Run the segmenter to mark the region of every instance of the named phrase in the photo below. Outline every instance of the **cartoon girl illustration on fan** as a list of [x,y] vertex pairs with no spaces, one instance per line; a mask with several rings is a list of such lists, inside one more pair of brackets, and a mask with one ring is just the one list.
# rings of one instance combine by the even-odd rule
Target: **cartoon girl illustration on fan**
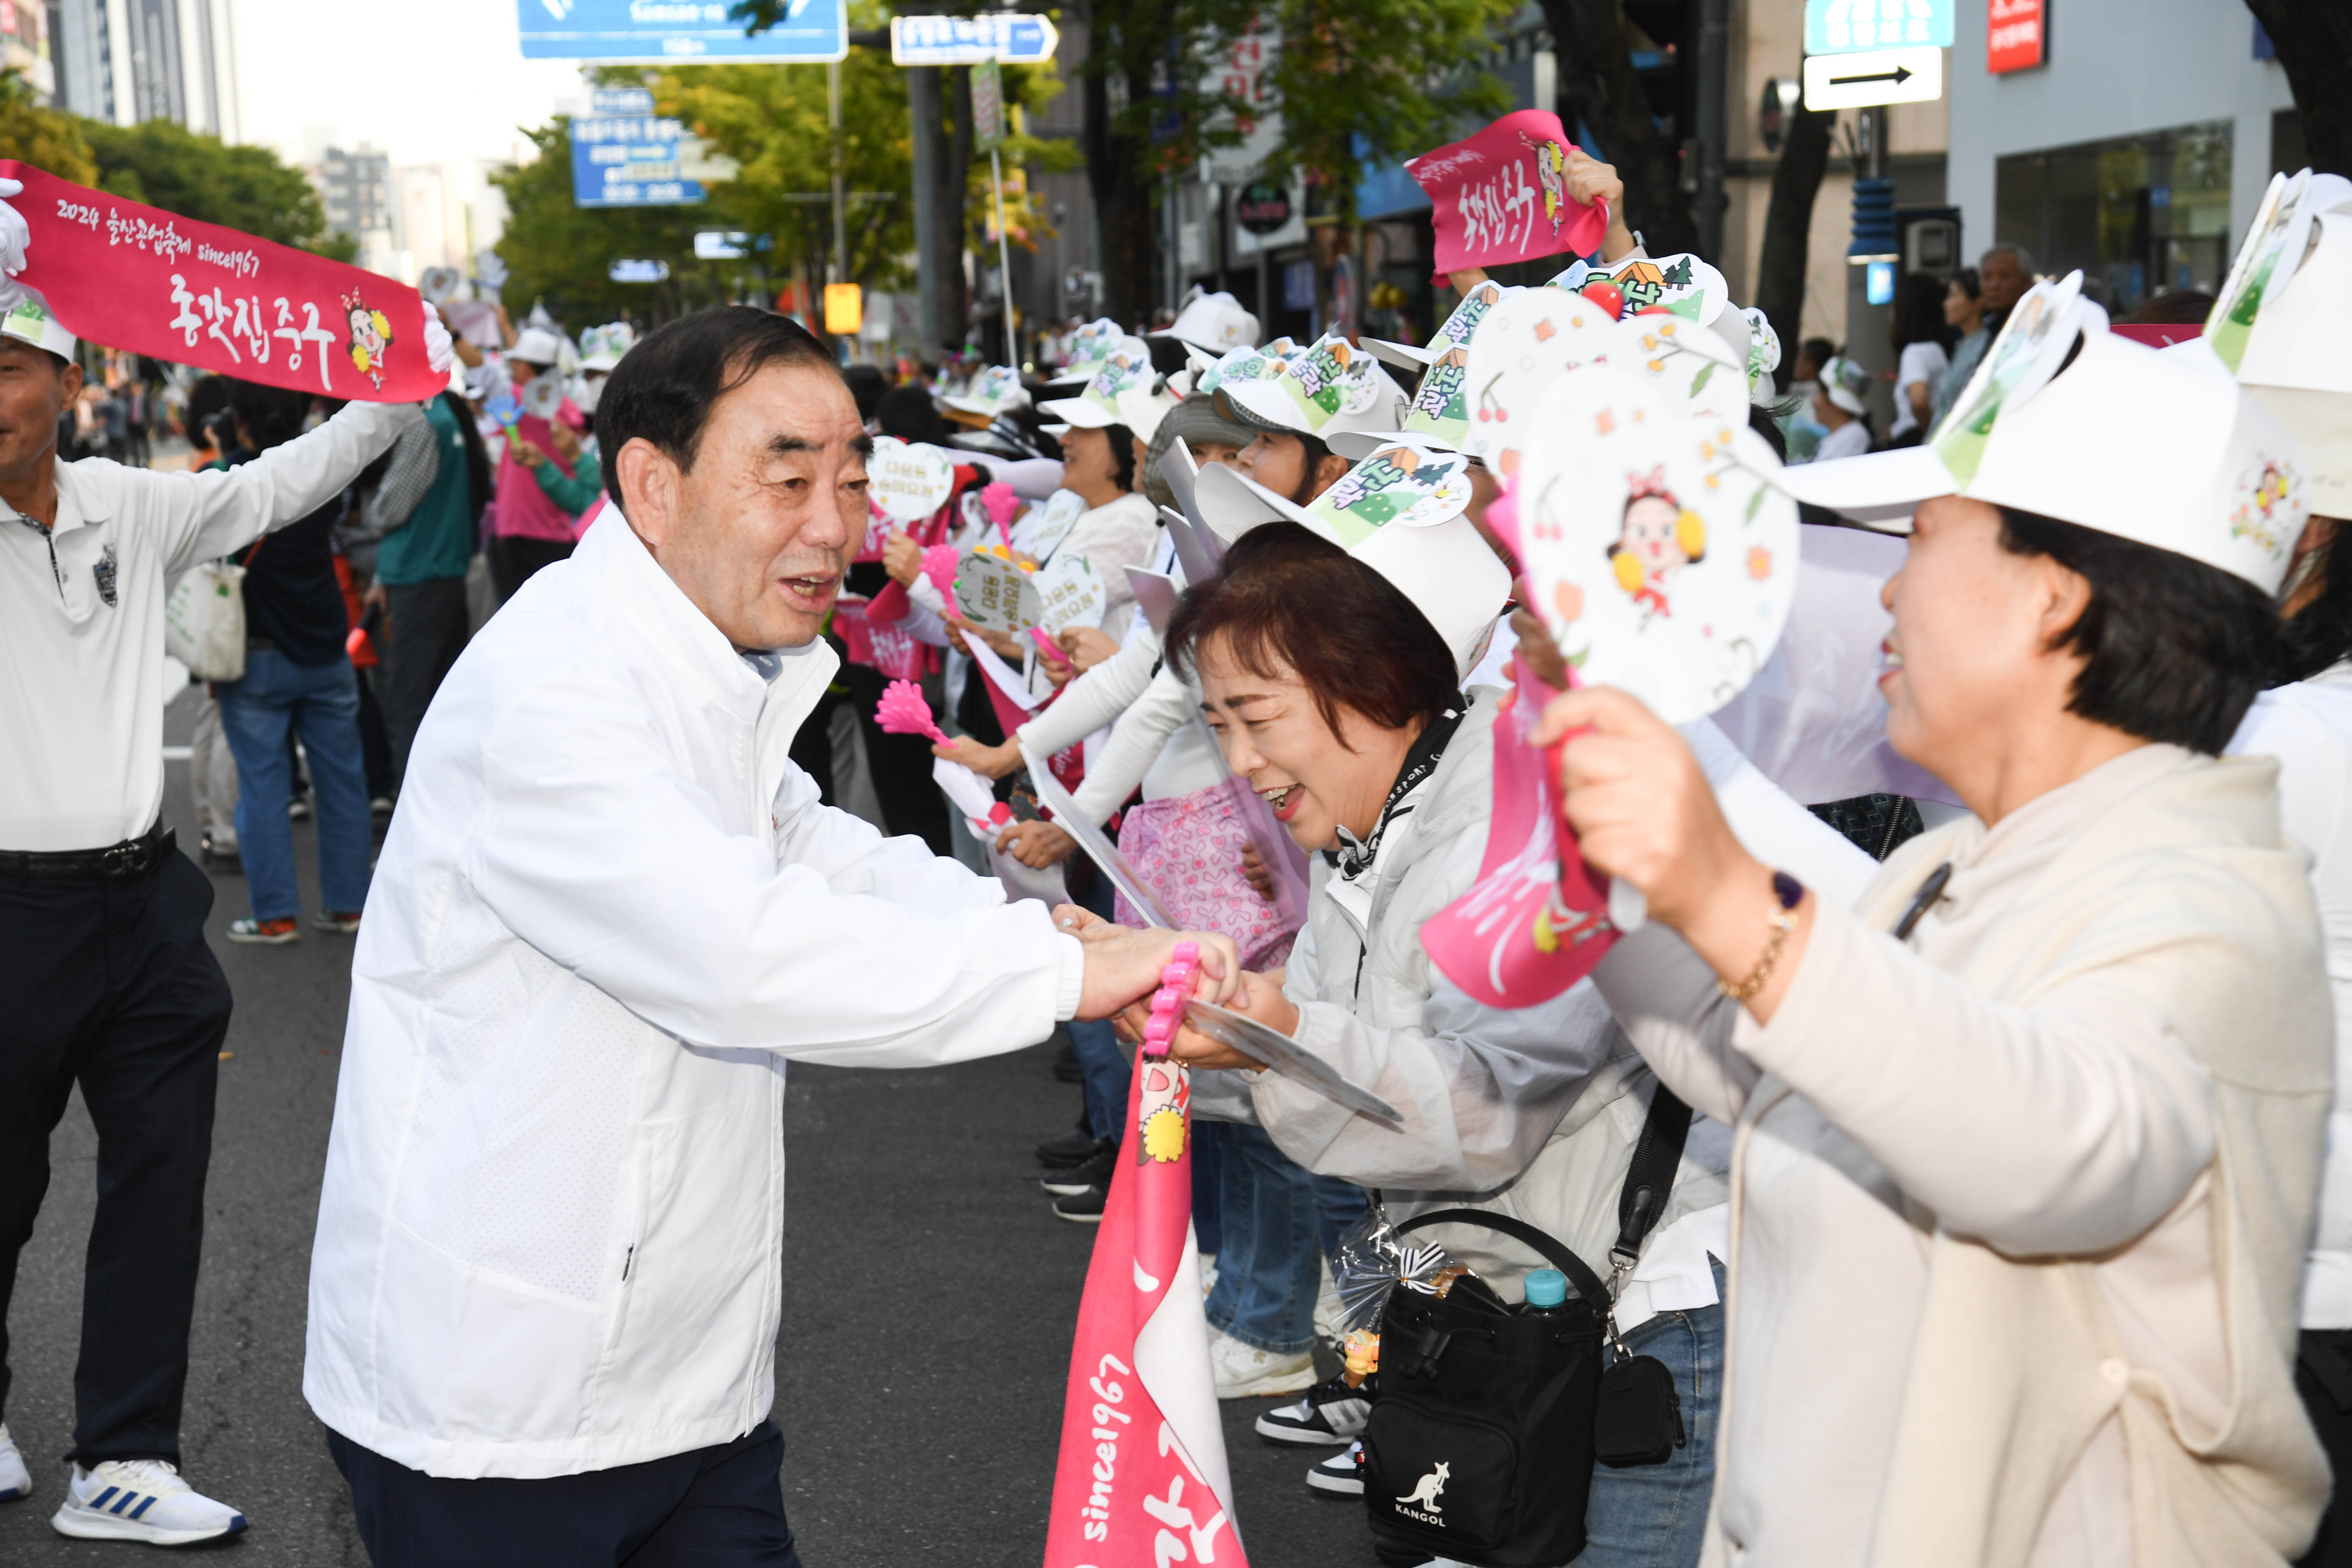
[[341,298],[351,334],[349,352],[354,365],[380,389],[383,385],[383,369],[393,335],[385,314],[365,305],[356,289]]
[[1706,542],[1705,521],[1697,513],[1683,508],[1665,482],[1662,467],[1653,468],[1648,475],[1628,475],[1631,484],[1619,539],[1608,550],[1617,582],[1648,615],[1671,616],[1666,588],[1679,568],[1703,559]]

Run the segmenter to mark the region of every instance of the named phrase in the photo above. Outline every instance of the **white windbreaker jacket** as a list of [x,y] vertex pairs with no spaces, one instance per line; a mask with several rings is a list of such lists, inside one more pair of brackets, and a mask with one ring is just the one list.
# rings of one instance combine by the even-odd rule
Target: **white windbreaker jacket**
[[1000,886],[825,805],[786,751],[836,668],[824,643],[787,655],[773,683],[761,681],[609,508],[569,562],[541,572],[483,629],[442,687],[421,731],[362,925],[310,1281],[305,1396],[323,1422],[356,1443],[433,1476],[540,1478],[625,1465],[731,1440],[765,1418],[772,1403],[784,1173],[781,1129],[784,1058],[882,1067],[944,1063],[1026,1047],[1076,1010],[1080,949],[1036,902],[1004,906]]

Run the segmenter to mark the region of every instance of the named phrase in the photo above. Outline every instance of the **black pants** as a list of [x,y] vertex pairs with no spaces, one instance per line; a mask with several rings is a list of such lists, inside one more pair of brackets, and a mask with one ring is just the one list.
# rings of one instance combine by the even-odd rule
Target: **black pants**
[[465,579],[452,578],[387,586],[387,615],[383,653],[383,706],[395,783],[403,776],[415,737],[432,699],[468,641],[469,625]]
[[98,1204],[87,1250],[73,1458],[83,1465],[132,1457],[177,1459],[190,1328],[199,1264],[220,1046],[232,1011],[229,987],[203,935],[213,884],[185,857],[176,854],[143,876],[116,879],[38,879],[0,872],[0,1416],[9,1390],[5,1321],[20,1251],[31,1233],[49,1180],[48,1141],[78,1082],[98,1133]]
[[2305,1407],[2326,1451],[2336,1479],[2334,1492],[2311,1550],[2298,1561],[2298,1568],[2346,1568],[2352,1563],[2352,1331],[2303,1330],[2300,1334],[2295,1380]]
[[488,541],[488,560],[498,603],[502,606],[533,574],[547,566],[569,558],[574,548],[572,542],[500,534]]
[[937,856],[952,854],[945,800],[933,778],[931,742],[920,735],[891,735],[881,731],[874,712],[889,679],[870,667],[845,662],[837,679],[845,689],[859,722],[869,769],[887,831],[890,836],[919,836]]
[[766,1421],[734,1442],[634,1465],[541,1479],[435,1478],[399,1465],[331,1431],[329,1451],[351,1485],[358,1529],[375,1568],[800,1568],[781,1497],[780,1472],[784,1442],[775,1426]]

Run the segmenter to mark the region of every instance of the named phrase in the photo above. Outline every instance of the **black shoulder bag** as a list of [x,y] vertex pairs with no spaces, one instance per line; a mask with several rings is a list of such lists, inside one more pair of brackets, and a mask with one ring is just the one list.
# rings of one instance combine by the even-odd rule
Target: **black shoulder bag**
[[[1504,1305],[1481,1285],[1460,1282],[1443,1298],[1401,1285],[1390,1293],[1382,1318],[1381,1385],[1363,1438],[1365,1500],[1376,1543],[1395,1552],[1420,1552],[1493,1568],[1554,1568],[1581,1552],[1592,1467],[1662,1462],[1684,1438],[1671,1373],[1654,1358],[1621,1355],[1604,1373],[1601,1347],[1613,1333],[1612,1289],[1570,1249],[1541,1230],[1508,1215],[1455,1207],[1416,1215],[1395,1227],[1399,1234],[1443,1224],[1475,1225],[1514,1237],[1561,1272],[1572,1292],[1561,1307],[1544,1313]],[[1618,1287],[1630,1272],[1642,1241],[1665,1208],[1689,1122],[1689,1110],[1661,1084],[1655,1091],[1621,1198],[1621,1233],[1611,1253]]]

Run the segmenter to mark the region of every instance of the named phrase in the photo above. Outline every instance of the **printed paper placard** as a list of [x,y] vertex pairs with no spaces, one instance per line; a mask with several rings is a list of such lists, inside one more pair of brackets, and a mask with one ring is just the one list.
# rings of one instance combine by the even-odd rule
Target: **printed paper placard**
[[[1578,294],[1541,287],[1519,290],[1500,301],[1486,317],[1459,366],[1468,411],[1454,444],[1500,475],[1517,474],[1525,447],[1549,438],[1536,413],[1543,398],[1560,377],[1607,356],[1612,322],[1607,312]],[[1428,405],[1418,396],[1406,422],[1407,429],[1442,433],[1441,421],[1421,424]],[[1439,375],[1442,363],[1432,367],[1431,376]]]
[[1038,590],[1031,574],[1005,558],[970,550],[961,556],[954,584],[955,600],[965,619],[984,629],[1021,637],[1040,622],[1041,607]]
[[2352,184],[2335,174],[2315,174],[2308,167],[2294,175],[2274,174],[2206,323],[2204,337],[2233,374],[2239,370],[2252,328],[2264,302],[2283,291],[2305,258],[2315,215],[2343,204],[2352,194]]
[[1431,198],[1435,241],[1434,281],[1444,281],[1452,271],[1501,266],[1549,255],[1590,253],[1601,244],[1609,226],[1606,205],[1578,203],[1566,188],[1569,140],[1556,113],[1525,109],[1505,116],[1475,135],[1408,161],[1404,166]]
[[1624,319],[1659,309],[1703,324],[1712,322],[1729,300],[1727,284],[1717,268],[1692,255],[1679,254],[1657,258],[1630,257],[1613,264],[1580,269],[1580,262],[1552,279],[1554,285],[1571,289]]
[[1088,509],[1083,497],[1068,489],[1057,489],[1015,530],[1015,546],[1035,561],[1047,562]]
[[1613,362],[1563,380],[1538,410],[1549,438],[1529,447],[1520,478],[1521,560],[1533,605],[1583,682],[1624,688],[1670,723],[1685,723],[1712,712],[1743,689],[1776,646],[1794,596],[1799,545],[1796,504],[1775,487],[1779,460],[1744,422],[1699,417],[1664,379]]
[[887,437],[876,437],[873,453],[866,462],[870,497],[887,517],[901,523],[912,523],[929,517],[946,502],[954,486],[954,461],[939,448]]
[[[1962,488],[1975,476],[1990,432],[2003,408],[2025,402],[2055,374],[2084,321],[2079,307],[2082,275],[2079,270],[2056,282],[2038,282],[2022,296],[1928,445]],[[2104,326],[2103,311],[2095,325]]]
[[1367,456],[1307,508],[1307,516],[1345,549],[1352,550],[1383,526],[1433,527],[1463,513],[1473,496],[1467,461],[1458,450],[1402,437]]
[[1067,553],[1057,556],[1031,578],[1039,605],[1037,624],[1054,636],[1073,626],[1100,626],[1107,608],[1108,588],[1093,562],[1084,554]]
[[1679,316],[1654,316],[1622,320],[1602,331],[1603,352],[1597,357],[1636,376],[1654,383],[1660,397],[1670,404],[1678,403],[1693,416],[1745,426],[1748,418],[1748,390],[1745,368],[1720,333]]
[[91,342],[269,385],[349,400],[417,402],[436,395],[449,385],[449,374],[432,371],[424,347],[424,307],[416,290],[379,274],[80,186],[15,160],[0,159],[0,176],[22,181],[25,189],[12,203],[26,221],[30,236],[18,281],[41,295],[47,312],[73,334]]
[[1275,379],[1300,351],[1294,340],[1286,336],[1275,338],[1264,345],[1238,348],[1228,353],[1202,374],[1194,390],[1199,395],[1212,394],[1226,384]]

